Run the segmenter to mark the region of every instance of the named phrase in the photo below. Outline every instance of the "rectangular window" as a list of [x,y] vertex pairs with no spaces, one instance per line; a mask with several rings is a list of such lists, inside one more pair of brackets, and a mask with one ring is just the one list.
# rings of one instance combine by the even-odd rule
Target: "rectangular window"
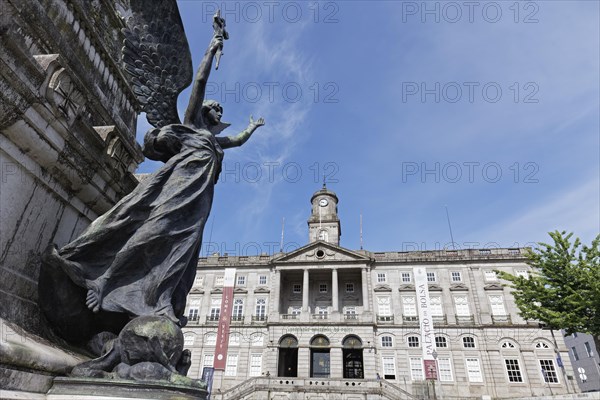
[[243,315],[244,301],[243,299],[235,299],[234,301],[233,312],[232,317],[233,321],[239,321],[243,319]]
[[224,276],[222,275],[220,275],[215,277],[215,287],[222,287],[223,285],[224,280]]
[[301,313],[301,306],[292,306],[291,309],[291,315],[300,315]]
[[461,272],[457,271],[453,271],[452,270],[451,275],[452,282],[460,282],[462,281]]
[[252,376],[261,376],[262,368],[262,354],[251,354],[250,361],[250,368],[249,375]]
[[211,308],[209,318],[209,320],[213,321],[217,321],[219,319],[220,315],[221,299],[214,298],[216,299],[211,299]]
[[354,283],[346,283],[346,292],[349,293],[353,293],[354,291]]
[[199,317],[199,308],[195,307],[191,308],[190,308],[188,312],[188,320],[191,321],[198,321]]
[[468,300],[468,296],[466,295],[455,295],[454,298],[454,302],[456,310],[456,315],[459,316],[471,316],[470,312]]
[[379,297],[377,298],[378,308],[378,312],[380,316],[390,316],[392,315],[391,310],[391,298],[388,296],[384,297]]
[[393,380],[396,379],[395,357],[391,356],[383,356],[382,359],[383,371],[384,379],[389,379]]
[[411,379],[414,381],[424,380],[423,367],[423,363],[421,357],[410,357],[409,359],[410,363]]
[[216,345],[216,341],[217,335],[215,332],[210,332],[206,334],[204,340],[204,345],[207,346],[214,346]]
[[515,271],[515,275],[518,276],[522,277],[527,279],[529,275],[528,270],[524,269],[518,269],[516,270]]
[[452,368],[451,359],[447,357],[439,357],[437,361],[439,370],[439,377],[440,381],[445,382],[449,382],[453,381],[453,375]]
[[238,355],[236,354],[229,354],[227,357],[225,372],[225,376],[236,376],[237,374]]
[[430,296],[430,306],[429,304],[430,315],[436,317],[440,317],[444,315],[442,305],[442,301],[441,296],[437,296],[433,295],[434,296]]
[[321,307],[317,306],[316,309],[316,314],[321,315],[327,315],[328,313],[328,308],[326,307]]
[[427,277],[427,281],[431,283],[432,282],[436,282],[436,273],[434,272],[428,272],[426,273]]
[[257,300],[256,298],[255,316],[256,316],[258,320],[263,320],[266,316],[266,299],[264,298],[258,298]]
[[491,311],[492,315],[497,316],[505,316],[506,314],[506,310],[504,304],[503,296],[501,295],[489,295],[489,299],[491,308]]
[[381,346],[384,347],[393,347],[393,340],[391,336],[382,336],[381,339]]
[[584,344],[588,357],[593,357],[593,352],[589,342],[585,342]]
[[347,317],[348,319],[354,319],[356,318],[348,318],[349,317],[347,316],[356,317],[356,307],[354,306],[347,306],[345,307],[344,308],[344,312]]
[[245,286],[246,284],[246,276],[244,275],[240,275],[238,276],[237,277],[237,286]]
[[239,346],[240,344],[240,336],[242,336],[238,333],[231,333],[231,335],[229,337],[229,343],[228,341],[229,346]]
[[575,347],[573,347],[571,348],[573,356],[576,362],[577,361],[579,360],[579,357],[577,351]]
[[302,285],[300,284],[293,284],[293,293],[302,293]]
[[493,270],[487,270],[485,271],[484,272],[484,277],[486,281],[490,281],[490,282],[498,280],[497,275]]
[[377,273],[377,282],[380,283],[386,283],[387,281],[387,277],[386,273]]
[[505,359],[505,365],[509,382],[523,382],[523,378],[521,373],[518,359]]
[[470,382],[483,382],[483,378],[479,361],[479,359],[475,358],[466,358],[465,360],[468,378]]
[[416,297],[414,296],[402,296],[403,314],[406,316],[417,316],[418,314],[416,304]]
[[327,293],[328,289],[327,284],[319,284],[319,292],[322,293]]
[[260,275],[259,278],[259,285],[266,285],[267,283],[267,276],[265,275]]
[[195,278],[193,286],[196,287],[202,287],[204,284],[204,275],[197,275]]
[[539,360],[540,365],[543,378],[546,383],[559,383],[558,376],[554,365],[554,361],[551,359],[546,359],[542,360]]
[[204,354],[203,361],[203,368],[206,367],[213,367],[214,359],[214,354]]
[[189,346],[193,346],[195,340],[195,336],[194,334],[190,334],[185,336],[184,337],[184,346],[188,347]]
[[259,333],[256,333],[251,335],[250,340],[252,346],[263,346],[264,340],[264,335],[263,335]]
[[411,283],[411,273],[409,272],[402,272],[401,275],[401,279],[402,283]]

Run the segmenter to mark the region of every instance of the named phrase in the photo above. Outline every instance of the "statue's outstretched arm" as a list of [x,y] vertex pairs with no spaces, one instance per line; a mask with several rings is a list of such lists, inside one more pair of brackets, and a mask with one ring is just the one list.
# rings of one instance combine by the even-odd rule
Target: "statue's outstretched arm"
[[213,38],[208,48],[198,69],[195,80],[193,84],[189,104],[185,113],[184,124],[193,126],[200,128],[204,126],[201,110],[204,99],[206,86],[215,54],[223,45],[223,37],[216,34]]
[[220,146],[224,149],[241,146],[246,142],[258,127],[262,126],[266,123],[263,118],[259,118],[256,122],[251,115],[250,118],[250,122],[247,128],[236,136],[216,137],[216,139]]

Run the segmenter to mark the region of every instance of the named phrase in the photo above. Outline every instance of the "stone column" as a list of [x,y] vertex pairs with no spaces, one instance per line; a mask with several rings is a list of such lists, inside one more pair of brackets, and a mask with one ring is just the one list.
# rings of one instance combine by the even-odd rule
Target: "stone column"
[[332,268],[332,310],[334,313],[339,311],[339,304],[338,283],[338,273],[336,268]]
[[368,286],[368,282],[367,280],[368,276],[367,272],[367,268],[362,268],[361,275],[362,287],[363,309],[364,312],[369,311],[369,305]]
[[303,278],[303,289],[302,296],[303,294],[302,306],[302,310],[303,314],[308,312],[309,302],[309,273],[308,269],[304,269]]

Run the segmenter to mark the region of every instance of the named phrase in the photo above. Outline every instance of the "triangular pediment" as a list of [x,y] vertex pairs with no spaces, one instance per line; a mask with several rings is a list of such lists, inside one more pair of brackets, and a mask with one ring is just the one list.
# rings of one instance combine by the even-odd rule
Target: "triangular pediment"
[[254,293],[268,293],[271,291],[266,287],[258,287],[254,289]]
[[484,290],[503,290],[504,288],[501,284],[493,283],[484,286]]
[[391,292],[392,290],[390,286],[386,284],[378,284],[380,285],[376,285],[373,290],[376,292]]
[[328,262],[326,263],[337,262],[370,263],[371,259],[367,256],[351,250],[329,243],[322,241],[316,241],[291,252],[274,259],[273,263],[277,264],[298,263],[311,263]]
[[451,291],[467,291],[469,290],[467,286],[463,283],[458,283],[460,284],[452,284],[450,288]]

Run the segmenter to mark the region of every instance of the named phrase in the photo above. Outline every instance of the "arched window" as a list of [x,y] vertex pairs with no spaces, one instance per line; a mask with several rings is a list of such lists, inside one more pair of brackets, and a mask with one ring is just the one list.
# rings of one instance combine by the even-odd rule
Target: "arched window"
[[330,342],[328,338],[322,335],[317,335],[310,341],[311,351],[311,363],[310,376],[320,378],[329,378],[330,374]]
[[364,377],[362,342],[359,337],[352,335],[345,337],[342,343],[343,349],[343,379],[363,379]]
[[538,341],[537,343],[536,341],[535,348],[538,349],[550,349],[550,345],[544,341]]
[[506,340],[501,343],[501,348],[506,349],[512,349],[516,348],[515,344],[510,341]]
[[475,338],[471,336],[464,336],[462,340],[464,349],[465,348],[475,348],[476,346],[475,342]]
[[419,341],[419,337],[417,336],[409,336],[407,339],[408,347],[413,348],[418,348],[420,344]]
[[310,345],[313,347],[327,347],[331,344],[328,338],[322,335],[317,335],[311,340]]
[[298,341],[293,335],[284,335],[279,342],[279,353],[278,376],[283,377],[297,377],[298,353]]
[[436,336],[435,339],[436,348],[446,348],[448,347],[448,343],[446,337],[442,336]]

